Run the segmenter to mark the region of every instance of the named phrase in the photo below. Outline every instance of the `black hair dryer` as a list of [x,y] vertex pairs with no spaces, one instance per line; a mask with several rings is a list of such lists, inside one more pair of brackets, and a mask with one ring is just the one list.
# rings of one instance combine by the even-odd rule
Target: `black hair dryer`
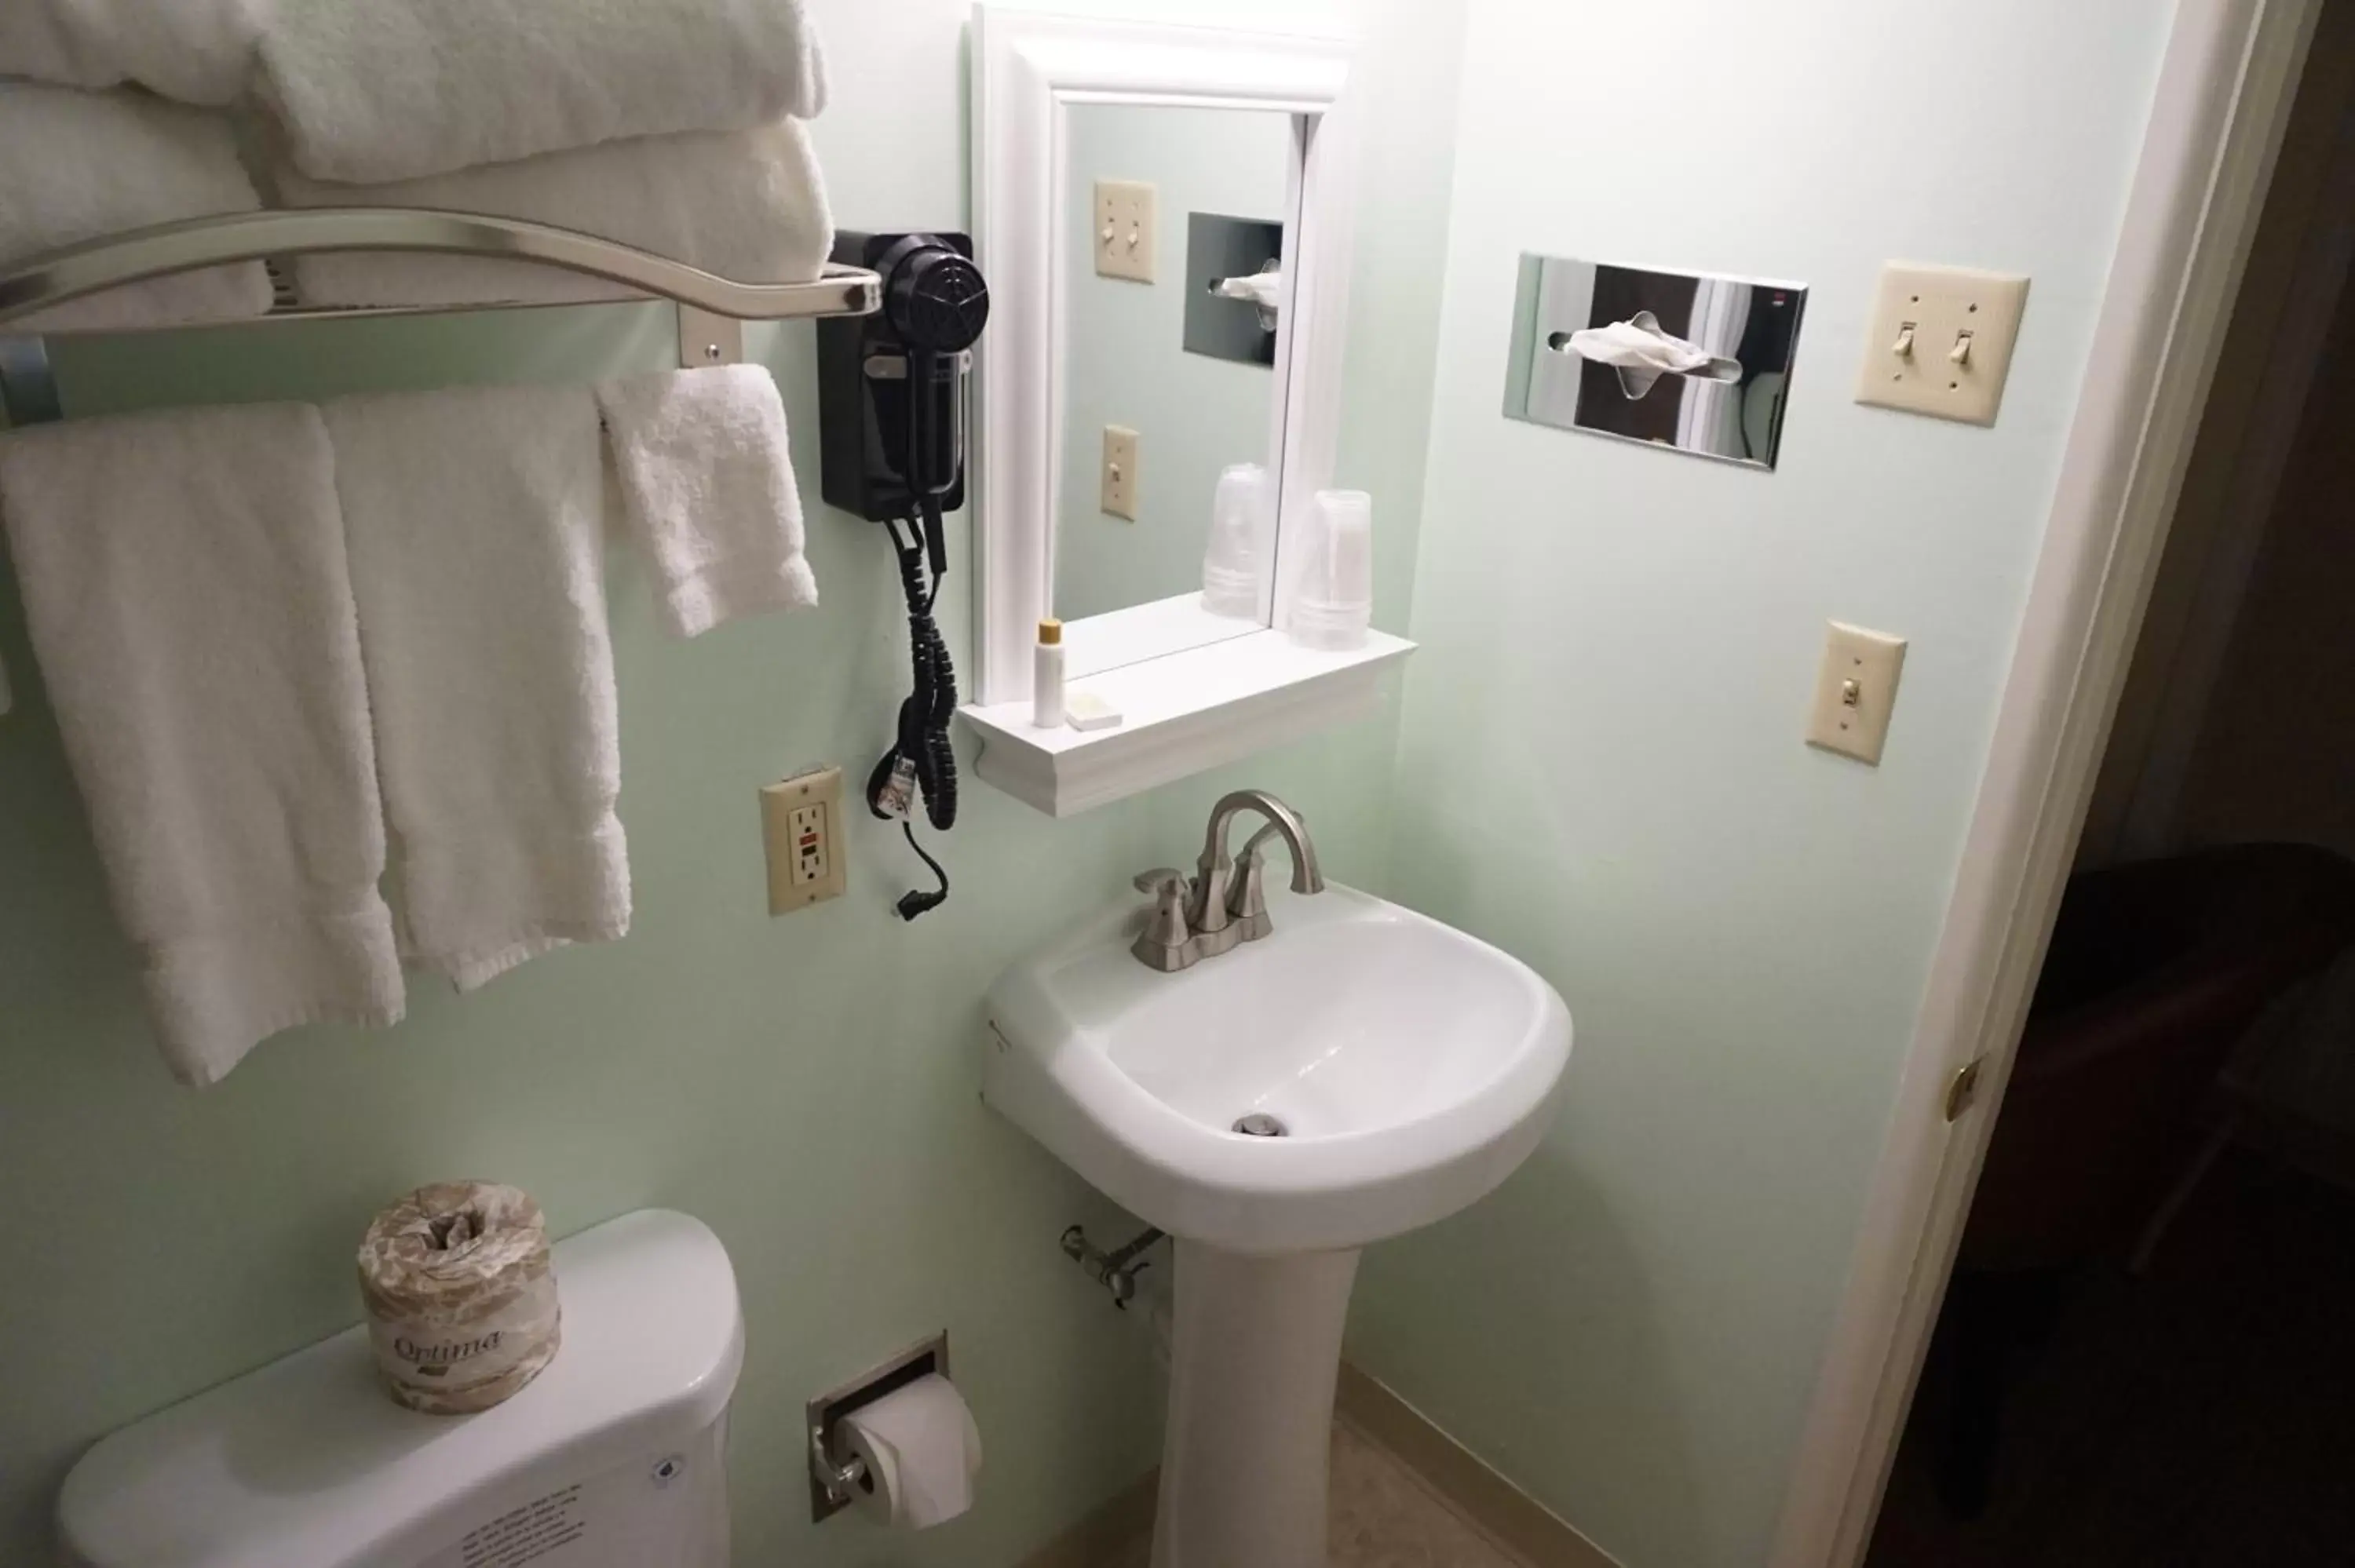
[[822,320],[819,328],[823,493],[828,503],[885,525],[897,557],[910,622],[912,691],[900,707],[894,740],[869,775],[865,793],[872,816],[900,821],[910,847],[939,879],[934,892],[911,891],[896,907],[910,921],[946,901],[948,873],[916,840],[917,810],[939,832],[953,828],[956,816],[956,765],[949,733],[957,698],[954,665],[932,614],[947,566],[943,514],[964,503],[965,385],[971,354],[989,314],[986,285],[963,234],[843,234],[837,237],[835,260],[870,269],[881,277],[881,312],[866,317]]
[[931,567],[935,576],[945,568],[945,545],[938,515],[964,504],[965,387],[971,366],[970,350],[988,320],[987,285],[972,257],[972,241],[962,233],[838,234],[833,260],[874,270],[882,278],[882,310],[867,317],[828,319],[819,323],[823,494],[828,503],[874,522],[922,519]]

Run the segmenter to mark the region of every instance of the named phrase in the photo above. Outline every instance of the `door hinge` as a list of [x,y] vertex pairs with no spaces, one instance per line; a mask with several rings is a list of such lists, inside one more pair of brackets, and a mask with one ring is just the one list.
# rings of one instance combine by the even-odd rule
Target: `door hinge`
[[1945,1119],[1949,1123],[1955,1122],[1976,1104],[1987,1058],[1982,1055],[1975,1058],[1957,1070],[1951,1080],[1945,1097]]

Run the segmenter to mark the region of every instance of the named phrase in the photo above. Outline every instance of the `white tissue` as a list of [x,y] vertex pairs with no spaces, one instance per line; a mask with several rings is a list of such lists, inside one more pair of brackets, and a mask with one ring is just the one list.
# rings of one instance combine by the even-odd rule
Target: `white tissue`
[[1584,359],[1616,367],[1623,390],[1631,400],[1645,397],[1662,375],[1675,373],[1716,381],[1740,381],[1743,371],[1739,360],[1714,355],[1694,344],[1664,332],[1653,313],[1646,310],[1627,321],[1571,334],[1566,346]]
[[860,1507],[871,1519],[895,1528],[923,1529],[955,1518],[969,1510],[982,1460],[981,1440],[972,1413],[954,1384],[932,1373],[841,1417],[841,1444],[865,1462],[873,1489],[860,1489]]
[[1263,271],[1259,273],[1218,279],[1215,291],[1219,297],[1251,302],[1264,314],[1272,315],[1280,310],[1285,281],[1282,271]]

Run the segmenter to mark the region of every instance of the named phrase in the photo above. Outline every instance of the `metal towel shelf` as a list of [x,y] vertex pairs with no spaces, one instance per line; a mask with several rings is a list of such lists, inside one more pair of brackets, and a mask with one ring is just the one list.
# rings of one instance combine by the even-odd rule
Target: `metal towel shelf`
[[[608,281],[627,291],[670,300],[679,307],[682,366],[740,359],[741,322],[866,315],[880,308],[880,279],[870,270],[830,264],[815,281],[769,284],[741,283],[639,249],[560,228],[493,216],[422,209],[353,207],[238,214],[154,226],[49,252],[0,273],[0,397],[17,425],[59,417],[40,338],[7,334],[10,321],[113,287],[213,266],[329,251],[400,251],[529,261]],[[485,302],[460,306],[373,308],[283,308],[263,316],[206,325],[415,314],[514,307],[524,302]]]

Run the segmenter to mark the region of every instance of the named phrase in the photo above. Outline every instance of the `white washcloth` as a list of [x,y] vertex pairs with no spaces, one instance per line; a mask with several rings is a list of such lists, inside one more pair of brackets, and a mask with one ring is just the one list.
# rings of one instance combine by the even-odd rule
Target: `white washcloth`
[[224,106],[240,96],[254,69],[261,26],[262,0],[0,0],[0,74],[87,89],[107,89],[133,81],[167,98],[207,106]]
[[309,1021],[390,1023],[403,1010],[392,919],[377,889],[385,845],[355,616],[325,429],[307,405],[209,408],[48,426],[0,438],[0,498],[38,657],[124,930],[141,950],[145,994],[159,1044],[176,1075],[191,1084],[218,1081],[263,1036]]
[[[229,124],[219,116],[126,91],[98,93],[17,81],[0,81],[0,268],[51,249],[116,232],[177,219],[260,208],[260,199],[238,158]],[[264,267],[255,262],[189,272],[118,288],[0,323],[0,333],[133,327],[256,316],[270,310],[272,291]]]
[[1645,310],[1624,322],[1580,331],[1570,335],[1567,346],[1585,359],[1615,367],[1625,395],[1631,399],[1642,399],[1663,375],[1673,373],[1720,382],[1741,380],[1743,369],[1738,360],[1715,355],[1695,344],[1665,332],[1653,313]]
[[[790,119],[748,132],[700,132],[634,140],[384,185],[358,186],[317,183],[282,163],[272,176],[282,204],[293,207],[370,205],[425,207],[511,217],[572,228],[638,247],[741,282],[804,282],[819,275],[834,236],[822,179],[804,126]],[[353,252],[302,256],[293,262],[297,291],[304,303],[323,305],[432,305],[509,302],[544,303],[613,298],[630,291],[612,282],[533,263],[391,253]]]
[[415,0],[362,5],[346,0],[285,0],[269,27],[262,47],[264,94],[280,110],[298,167],[314,178],[356,183],[391,182],[631,138],[683,132],[746,129],[789,115],[808,120],[822,111],[826,93],[822,57],[801,0]]
[[335,452],[404,924],[404,955],[470,990],[566,941],[614,940],[627,932],[631,899],[624,838],[613,809],[620,790],[616,699],[602,580],[603,480],[597,409],[587,387],[466,389],[340,399],[323,408]]
[[816,583],[804,556],[804,519],[787,450],[787,430],[782,400],[769,371],[758,365],[736,365],[647,375],[607,382],[598,388],[623,493],[624,521],[653,565],[664,622],[671,635],[689,638],[737,616],[776,608],[806,608],[817,603]]

